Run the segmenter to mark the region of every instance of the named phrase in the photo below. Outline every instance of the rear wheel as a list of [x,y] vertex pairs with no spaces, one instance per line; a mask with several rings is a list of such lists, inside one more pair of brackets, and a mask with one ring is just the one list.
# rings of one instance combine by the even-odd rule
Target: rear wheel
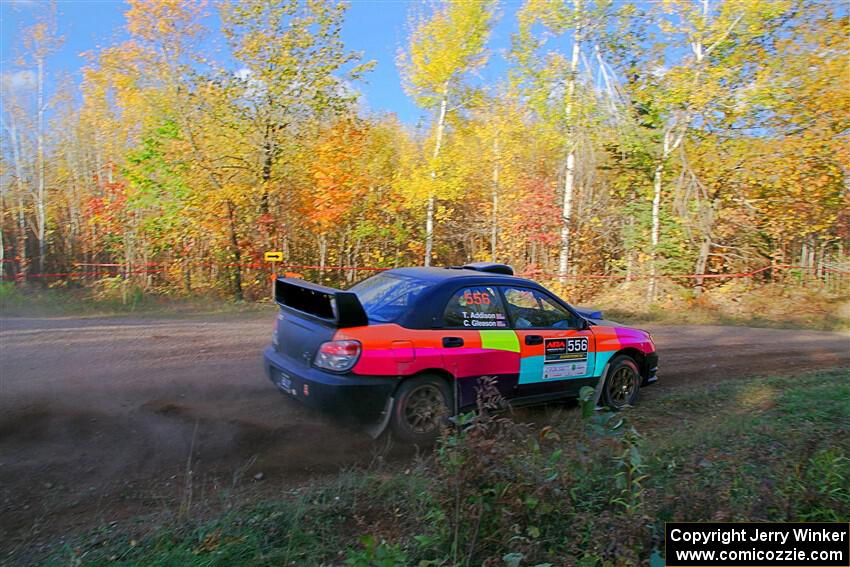
[[423,375],[406,381],[401,384],[396,392],[391,422],[391,428],[394,435],[403,442],[425,445],[433,444],[439,436],[441,428],[448,424],[451,396],[446,382],[437,376]]
[[638,367],[634,360],[626,355],[621,355],[611,361],[603,390],[603,402],[612,409],[619,410],[627,406],[635,405],[639,396],[641,378]]

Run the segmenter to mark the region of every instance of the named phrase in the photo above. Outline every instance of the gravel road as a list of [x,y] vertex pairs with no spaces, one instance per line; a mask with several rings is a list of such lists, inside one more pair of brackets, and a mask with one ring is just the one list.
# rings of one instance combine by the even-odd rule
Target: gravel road
[[[263,374],[260,352],[270,339],[274,313],[265,316],[170,319],[0,319],[0,561],[42,539],[149,512],[172,511],[188,495],[187,470],[191,470],[193,503],[211,501],[238,487],[262,484],[265,491],[277,492],[306,479],[356,464],[368,464],[379,450],[365,434],[340,427],[279,394]],[[650,326],[661,356],[658,389],[685,388],[700,382],[734,379],[755,374],[782,373],[850,365],[850,335],[845,333],[710,326]]]

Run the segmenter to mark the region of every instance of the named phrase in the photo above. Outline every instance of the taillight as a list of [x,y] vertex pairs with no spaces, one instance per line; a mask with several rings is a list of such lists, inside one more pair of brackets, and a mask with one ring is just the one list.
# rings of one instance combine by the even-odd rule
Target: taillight
[[278,347],[278,332],[281,319],[282,321],[282,316],[279,314],[275,319],[272,338],[272,342],[273,346]]
[[349,370],[354,366],[358,359],[361,351],[361,344],[357,341],[349,340],[334,341],[326,342],[321,345],[316,355],[314,363],[317,367],[333,371],[340,372]]

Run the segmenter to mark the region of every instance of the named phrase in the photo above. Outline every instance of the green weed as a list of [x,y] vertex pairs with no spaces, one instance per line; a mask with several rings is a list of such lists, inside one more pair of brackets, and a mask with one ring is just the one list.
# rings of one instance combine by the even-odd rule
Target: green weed
[[754,521],[847,521],[850,508],[850,392],[847,369],[789,377],[742,380],[688,390],[652,390],[640,406],[618,413],[595,411],[591,392],[583,391],[579,410],[556,408],[555,415],[570,414],[545,425],[517,422],[484,387],[477,412],[463,417],[458,428],[448,431],[431,458],[404,465],[404,472],[383,468],[348,471],[332,482],[325,482],[266,504],[242,507],[213,520],[168,524],[133,543],[131,534],[112,527],[73,541],[49,559],[48,564],[199,565],[418,565],[422,567],[576,565],[600,567],[643,564],[662,565],[663,521],[749,520]]

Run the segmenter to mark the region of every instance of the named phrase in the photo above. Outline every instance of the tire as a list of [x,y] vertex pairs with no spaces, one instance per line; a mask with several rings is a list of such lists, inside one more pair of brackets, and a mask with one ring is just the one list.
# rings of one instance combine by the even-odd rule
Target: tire
[[618,411],[626,407],[635,405],[638,399],[642,379],[636,362],[630,357],[626,355],[621,355],[614,358],[610,363],[602,393],[602,401],[613,410]]
[[432,445],[438,438],[442,428],[448,424],[452,397],[446,381],[434,375],[422,375],[405,381],[396,390],[390,425],[393,435],[402,442],[425,446]]

